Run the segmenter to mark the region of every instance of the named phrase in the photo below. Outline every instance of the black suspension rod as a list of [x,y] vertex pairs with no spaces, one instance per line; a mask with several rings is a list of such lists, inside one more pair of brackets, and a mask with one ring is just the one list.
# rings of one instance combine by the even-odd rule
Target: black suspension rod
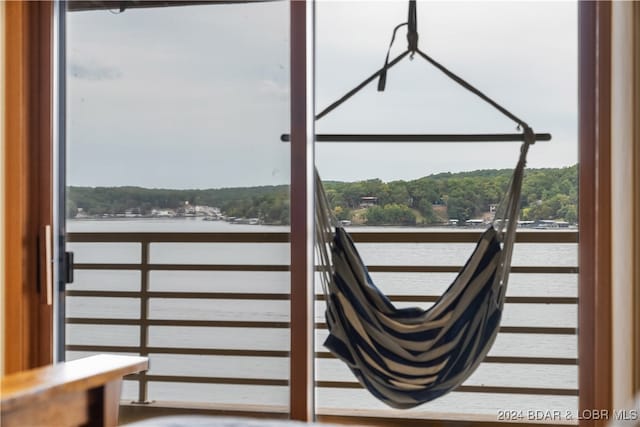
[[[316,142],[524,142],[524,133],[512,133],[510,134],[317,134],[315,137]],[[535,134],[535,141],[547,141],[551,140],[551,134],[546,133]],[[281,134],[281,142],[290,142],[290,134]]]

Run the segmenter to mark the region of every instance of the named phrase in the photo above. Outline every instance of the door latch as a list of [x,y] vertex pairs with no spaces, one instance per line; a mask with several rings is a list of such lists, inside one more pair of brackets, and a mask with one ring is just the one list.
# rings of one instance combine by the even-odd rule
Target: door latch
[[69,251],[65,252],[64,251],[63,270],[62,280],[64,284],[73,283],[74,279],[74,253]]

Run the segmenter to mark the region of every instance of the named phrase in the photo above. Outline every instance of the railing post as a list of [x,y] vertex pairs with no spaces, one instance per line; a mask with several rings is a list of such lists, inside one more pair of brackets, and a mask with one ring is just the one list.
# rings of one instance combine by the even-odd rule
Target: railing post
[[[140,270],[141,276],[140,299],[140,335],[139,340],[140,344],[140,348],[139,352],[141,356],[149,357],[148,347],[148,286],[149,272],[148,268],[149,258],[149,241],[144,238],[141,242],[141,259]],[[152,402],[148,399],[147,386],[148,383],[146,370],[139,373],[139,387],[137,404],[148,404]]]

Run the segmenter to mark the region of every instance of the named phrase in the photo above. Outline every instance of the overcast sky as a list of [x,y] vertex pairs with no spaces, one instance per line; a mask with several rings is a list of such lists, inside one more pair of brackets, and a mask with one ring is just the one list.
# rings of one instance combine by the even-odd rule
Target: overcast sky
[[[165,8],[144,10],[73,12],[68,17],[68,78],[69,184],[95,186],[132,185],[161,188],[210,188],[288,183],[289,176],[289,146],[278,139],[289,127],[289,45],[288,2]],[[418,2],[419,47],[529,123],[536,131],[553,133],[553,141],[539,143],[530,150],[530,167],[568,166],[577,162],[577,7],[575,2],[475,2]],[[405,60],[389,72],[386,93],[377,93],[375,83],[317,123],[318,133],[480,133],[515,132],[515,125],[491,107],[455,84],[419,57]],[[320,0],[316,8],[316,103],[319,111],[382,66],[393,27],[406,20],[407,1],[324,1]],[[513,167],[518,149],[517,143],[467,144],[324,144],[316,144],[317,165],[324,179],[353,180],[378,177],[384,180],[412,179],[438,172]],[[405,30],[400,31],[391,55],[406,49]]]

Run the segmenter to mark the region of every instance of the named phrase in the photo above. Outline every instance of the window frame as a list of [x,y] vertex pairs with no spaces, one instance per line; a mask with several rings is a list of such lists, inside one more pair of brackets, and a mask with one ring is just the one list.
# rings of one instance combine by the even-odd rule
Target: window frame
[[53,2],[5,2],[4,30],[5,34],[5,72],[4,91],[5,113],[3,178],[5,185],[3,219],[4,237],[4,283],[5,287],[4,314],[4,375],[52,363],[53,359],[53,306],[47,300],[47,291],[46,262],[43,257],[46,225],[52,225],[52,119],[52,55]]
[[[4,238],[4,374],[11,373],[53,362],[53,311],[42,296],[44,287],[40,254],[44,226],[53,222],[53,55],[53,2],[5,2],[4,28],[5,34],[4,156],[3,175],[5,186],[3,217]],[[611,409],[611,292],[609,281],[611,276],[610,181],[611,4],[607,2],[579,2],[579,221],[581,226],[579,248],[579,355],[580,409]],[[310,278],[310,234],[307,225],[313,211],[311,179],[313,160],[313,145],[310,141],[313,127],[312,112],[313,89],[309,82],[313,74],[311,59],[312,51],[312,3],[291,1],[292,139],[291,147],[292,199],[306,201],[295,209],[292,203],[291,260],[292,295],[292,341],[305,342],[305,346],[292,346],[290,417],[301,420],[313,420],[313,346],[312,282]],[[596,421],[581,421],[581,425],[597,425]],[[636,351],[640,352],[636,329]],[[640,322],[636,315],[636,328],[640,329]],[[636,382],[640,383],[640,374],[636,372]]]

